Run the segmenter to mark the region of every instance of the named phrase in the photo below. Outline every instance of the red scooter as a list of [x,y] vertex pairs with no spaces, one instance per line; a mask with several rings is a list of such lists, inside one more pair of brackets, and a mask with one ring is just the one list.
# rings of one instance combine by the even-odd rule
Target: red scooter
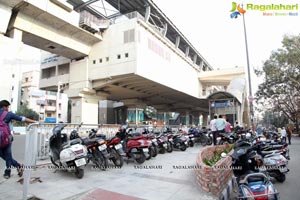
[[135,133],[132,133],[132,129],[127,129],[123,128],[119,130],[119,132],[115,135],[118,137],[122,140],[123,150],[125,151],[126,155],[129,159],[131,158],[135,160],[137,163],[141,164],[145,161],[147,157],[150,157],[149,148],[151,145],[151,141],[147,140],[144,136],[139,133],[136,136]]

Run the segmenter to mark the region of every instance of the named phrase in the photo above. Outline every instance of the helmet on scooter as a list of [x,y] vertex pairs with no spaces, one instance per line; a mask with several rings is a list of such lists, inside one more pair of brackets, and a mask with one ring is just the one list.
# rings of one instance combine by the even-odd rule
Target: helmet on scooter
[[91,129],[89,132],[89,138],[95,138],[97,133],[98,132],[94,129]]
[[70,134],[70,140],[75,140],[73,139],[79,138],[78,132],[76,130],[72,130],[72,132]]

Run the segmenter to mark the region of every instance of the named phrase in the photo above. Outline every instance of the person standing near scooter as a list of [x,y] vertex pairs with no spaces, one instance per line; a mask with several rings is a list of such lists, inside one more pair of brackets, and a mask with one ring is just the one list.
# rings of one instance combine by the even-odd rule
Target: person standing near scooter
[[226,122],[222,115],[219,115],[219,118],[215,120],[217,121],[215,122],[218,133],[225,133],[225,130]]
[[[6,163],[6,169],[5,169],[3,177],[7,179],[10,178],[11,174],[11,168],[12,166],[16,168],[17,168],[18,174],[21,177],[23,174],[23,169],[21,164],[12,158],[12,143],[13,139],[11,134],[10,136],[10,140],[9,144],[4,147],[0,147],[0,156]],[[36,123],[36,121],[22,116],[19,116],[13,113],[14,112],[9,112],[9,108],[10,104],[7,100],[3,100],[1,101],[0,102],[0,120],[2,119],[4,123],[6,123],[8,127],[10,133],[11,130],[12,132],[12,127],[10,123],[13,120],[25,122],[30,123]]]
[[217,141],[216,137],[217,139],[217,132],[216,123],[215,123],[217,119],[217,115],[214,115],[214,120],[213,118],[210,122],[210,127],[213,137],[213,144],[216,145]]

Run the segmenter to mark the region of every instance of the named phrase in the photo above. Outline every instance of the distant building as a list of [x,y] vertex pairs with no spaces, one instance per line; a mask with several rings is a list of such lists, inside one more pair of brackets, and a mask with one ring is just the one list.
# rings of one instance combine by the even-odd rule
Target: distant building
[[[21,104],[27,104],[29,108],[33,110],[39,114],[39,120],[44,122],[46,118],[54,118],[58,117],[58,121],[62,121],[66,122],[68,121],[67,117],[68,99],[66,94],[57,95],[57,92],[47,91],[39,89],[40,71],[36,70],[23,73],[21,85],[22,86],[21,93]],[[57,103],[57,96],[60,99]]]

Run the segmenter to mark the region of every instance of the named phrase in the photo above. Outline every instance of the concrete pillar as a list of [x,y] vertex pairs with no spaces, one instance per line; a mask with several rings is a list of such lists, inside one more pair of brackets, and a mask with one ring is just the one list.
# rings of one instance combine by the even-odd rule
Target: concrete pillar
[[14,38],[14,40],[16,40],[21,42],[22,40],[23,31],[22,31],[18,29],[15,28],[13,29],[9,32],[9,37]]
[[202,127],[203,126],[204,126],[208,127],[209,125],[209,115],[206,113],[202,113],[203,119]]
[[108,100],[100,100],[99,103],[99,123],[102,124],[114,124],[115,122],[114,112],[114,108],[113,103],[115,102]]
[[180,36],[177,36],[176,39],[175,48],[177,49],[179,47],[180,41]]
[[166,22],[164,25],[163,36],[165,37],[167,33],[168,28],[168,24]]
[[200,61],[200,65],[199,66],[200,70],[203,70],[203,67],[204,63],[202,59]]
[[12,11],[12,9],[8,6],[7,6],[0,4],[0,14],[1,18],[0,23],[0,34],[5,34],[8,26]]
[[189,55],[189,51],[190,47],[188,46],[186,47],[185,56],[187,57]]
[[185,121],[186,126],[190,126],[190,114],[191,113],[187,112],[185,114],[185,120],[186,122]]
[[193,57],[193,64],[196,64],[197,60],[197,55],[196,53]]
[[85,124],[98,124],[98,110],[100,97],[96,96],[93,96],[85,95],[82,97],[79,96],[75,97],[70,97],[71,102],[72,100],[71,107],[71,123],[79,123],[83,122]]

